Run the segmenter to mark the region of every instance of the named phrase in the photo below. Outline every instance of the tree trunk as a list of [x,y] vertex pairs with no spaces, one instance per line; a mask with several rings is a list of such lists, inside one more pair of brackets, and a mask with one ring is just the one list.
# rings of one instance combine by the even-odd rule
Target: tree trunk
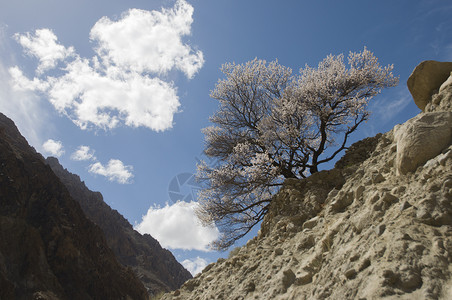
[[281,170],[281,174],[287,179],[288,178],[297,178],[297,176],[289,169],[285,168]]
[[318,168],[317,165],[315,165],[309,168],[311,175],[317,172],[318,172]]

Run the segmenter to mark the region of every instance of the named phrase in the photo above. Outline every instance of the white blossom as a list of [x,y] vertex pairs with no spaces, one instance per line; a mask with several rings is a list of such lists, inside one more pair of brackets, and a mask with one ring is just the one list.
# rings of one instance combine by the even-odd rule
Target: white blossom
[[[206,144],[205,152],[208,156],[218,158],[221,163],[213,168],[201,163],[198,170],[198,178],[205,185],[199,196],[201,205],[197,215],[207,224],[215,222],[222,232],[222,237],[213,245],[221,249],[227,248],[246,233],[263,218],[274,194],[285,178],[302,178],[307,176],[307,172],[314,173],[318,171],[318,165],[330,161],[345,148],[349,136],[371,114],[367,110],[368,102],[385,87],[395,86],[399,80],[392,75],[393,65],[381,67],[373,53],[364,48],[360,53],[349,52],[347,66],[342,54],[328,56],[314,68],[307,66],[301,69],[299,75],[292,75],[292,69],[280,65],[277,61],[271,62],[255,59],[244,64],[226,63],[221,69],[227,78],[220,79],[211,93],[211,97],[219,101],[219,109],[210,119],[214,125],[204,129]],[[326,156],[326,149],[331,149]]]

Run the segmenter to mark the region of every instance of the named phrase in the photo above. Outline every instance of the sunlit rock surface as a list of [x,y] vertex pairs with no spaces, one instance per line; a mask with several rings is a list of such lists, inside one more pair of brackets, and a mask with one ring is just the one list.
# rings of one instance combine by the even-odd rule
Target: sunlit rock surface
[[425,111],[425,107],[431,100],[432,95],[437,92],[450,75],[452,68],[452,62],[440,62],[431,60],[429,61],[425,61],[421,63],[414,69],[407,82],[407,86],[413,97],[415,104],[423,111]]
[[[429,102],[421,105],[427,113],[423,113],[392,130],[352,145],[333,170],[320,172],[304,180],[287,180],[283,188],[276,196],[257,236],[251,240],[234,256],[228,259],[222,259],[206,267],[203,272],[185,283],[179,290],[165,295],[163,299],[442,299],[452,299],[452,170],[451,119],[452,87],[447,85],[437,94],[441,81],[429,87]],[[431,80],[418,77],[415,83]]]

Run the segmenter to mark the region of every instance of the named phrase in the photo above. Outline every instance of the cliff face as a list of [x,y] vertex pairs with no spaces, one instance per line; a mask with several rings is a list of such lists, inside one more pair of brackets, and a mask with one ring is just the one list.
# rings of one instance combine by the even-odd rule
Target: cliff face
[[98,192],[93,192],[88,189],[78,176],[69,172],[61,166],[56,158],[49,157],[46,161],[61,181],[67,188],[70,194],[75,200],[79,202],[87,217],[101,228],[105,235],[108,245],[113,251],[117,257],[120,263],[132,269],[148,290],[150,294],[156,294],[161,291],[170,291],[179,288],[184,282],[192,277],[190,273],[181,265],[177,261],[171,253],[171,252],[161,247],[157,240],[147,234],[143,235],[134,230],[131,224],[120,214],[115,210],[111,209],[103,200],[102,195]]
[[207,266],[202,273],[187,282],[177,291],[164,295],[164,299],[452,299],[452,91],[452,78],[445,77],[438,82],[422,78],[435,76],[436,63],[428,62],[413,72],[411,82],[427,82],[421,90],[422,97],[430,97],[421,114],[388,132],[353,144],[333,170],[319,172],[303,180],[287,180],[280,192],[276,195],[264,220],[258,236],[249,241],[235,256]]
[[132,272],[118,263],[113,253],[108,246],[101,230],[86,218],[78,203],[72,198],[67,190],[43,159],[26,141],[20,134],[12,121],[0,113],[0,299],[147,299],[147,294],[145,288]]

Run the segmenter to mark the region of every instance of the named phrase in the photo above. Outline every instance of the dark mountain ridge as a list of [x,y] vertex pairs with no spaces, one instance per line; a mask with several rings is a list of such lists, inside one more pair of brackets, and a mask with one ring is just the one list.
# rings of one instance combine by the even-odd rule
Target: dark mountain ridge
[[161,291],[170,291],[179,288],[184,282],[192,277],[190,273],[175,259],[171,252],[161,247],[157,240],[148,234],[142,235],[133,229],[132,225],[120,214],[108,206],[104,201],[101,193],[90,191],[81,180],[79,176],[69,172],[60,165],[57,159],[53,157],[49,157],[46,161],[61,181],[67,188],[70,194],[81,206],[87,217],[101,228],[105,235],[108,244],[115,254],[121,264],[131,268],[151,294],[155,294]]
[[72,198],[67,189],[45,162],[44,158],[33,149],[21,135],[12,121],[0,113],[0,299],[144,299],[148,297],[144,287],[131,271],[120,264],[109,247],[100,228],[86,218],[79,204]]

